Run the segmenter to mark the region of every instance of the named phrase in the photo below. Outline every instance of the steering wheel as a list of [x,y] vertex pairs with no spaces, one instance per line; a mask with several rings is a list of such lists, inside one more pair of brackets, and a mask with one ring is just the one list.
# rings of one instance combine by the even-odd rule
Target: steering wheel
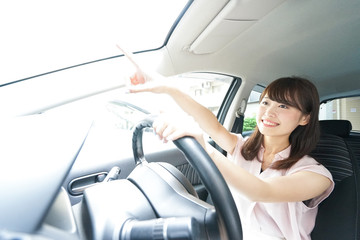
[[[241,221],[234,201],[231,193],[223,177],[210,157],[198,142],[193,137],[184,137],[174,141],[174,143],[180,151],[182,151],[191,165],[197,172],[213,200],[214,205],[217,217],[217,222],[220,232],[224,232],[228,239],[242,239],[242,232]],[[143,130],[146,128],[152,128],[153,118],[152,117],[142,120],[135,128],[132,141],[133,151],[136,167],[149,164],[145,159],[143,149],[142,140]],[[174,177],[181,182],[179,175],[170,168],[169,172],[172,172]],[[207,239],[212,239],[209,236],[209,230],[207,229]],[[185,209],[188,206],[181,206]],[[151,195],[146,198],[150,199]],[[186,185],[185,188],[189,188]],[[177,169],[171,165],[173,168]]]

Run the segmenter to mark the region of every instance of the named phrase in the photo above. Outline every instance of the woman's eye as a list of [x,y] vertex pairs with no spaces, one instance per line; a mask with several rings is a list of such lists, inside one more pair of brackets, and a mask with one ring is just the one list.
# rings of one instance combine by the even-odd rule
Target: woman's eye
[[262,101],[261,104],[266,105],[269,103],[266,101]]
[[287,109],[288,107],[289,106],[283,104],[278,107],[282,108]]

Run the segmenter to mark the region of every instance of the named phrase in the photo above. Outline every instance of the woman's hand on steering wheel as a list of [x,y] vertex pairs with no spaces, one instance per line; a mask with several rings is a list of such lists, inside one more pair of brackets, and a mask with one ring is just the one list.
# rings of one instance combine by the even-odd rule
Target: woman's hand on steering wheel
[[156,133],[159,137],[159,138],[165,142],[172,141],[180,138],[185,136],[189,136],[193,137],[205,148],[204,134],[199,125],[195,122],[193,118],[189,116],[184,114],[179,116],[180,115],[175,115],[168,113],[162,113],[154,120],[153,124],[153,128]]

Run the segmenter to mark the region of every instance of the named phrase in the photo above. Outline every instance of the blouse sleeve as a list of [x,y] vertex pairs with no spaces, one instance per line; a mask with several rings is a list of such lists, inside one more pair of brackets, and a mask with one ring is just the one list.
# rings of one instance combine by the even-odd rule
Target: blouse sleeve
[[331,181],[331,184],[327,190],[325,191],[320,195],[314,198],[308,203],[308,207],[311,208],[317,207],[320,203],[330,195],[334,188],[334,182],[331,174],[329,170],[322,165],[320,164],[314,159],[308,156],[305,156],[302,160],[297,162],[294,166],[290,168],[289,173],[290,174],[291,174],[302,171],[309,171],[317,173],[326,177]]
[[245,141],[244,137],[240,134],[237,134],[237,142],[235,147],[232,153],[228,153],[227,156],[229,160],[235,163],[237,162],[241,153],[241,149]]

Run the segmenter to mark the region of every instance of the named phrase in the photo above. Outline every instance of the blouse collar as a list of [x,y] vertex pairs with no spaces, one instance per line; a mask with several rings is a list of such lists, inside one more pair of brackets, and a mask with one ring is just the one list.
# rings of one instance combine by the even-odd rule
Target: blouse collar
[[[281,151],[276,154],[275,155],[273,162],[285,159],[289,157],[291,150],[291,145],[288,146],[288,147]],[[261,149],[260,150],[261,154],[260,155],[262,160],[265,149],[263,145],[261,145]]]

